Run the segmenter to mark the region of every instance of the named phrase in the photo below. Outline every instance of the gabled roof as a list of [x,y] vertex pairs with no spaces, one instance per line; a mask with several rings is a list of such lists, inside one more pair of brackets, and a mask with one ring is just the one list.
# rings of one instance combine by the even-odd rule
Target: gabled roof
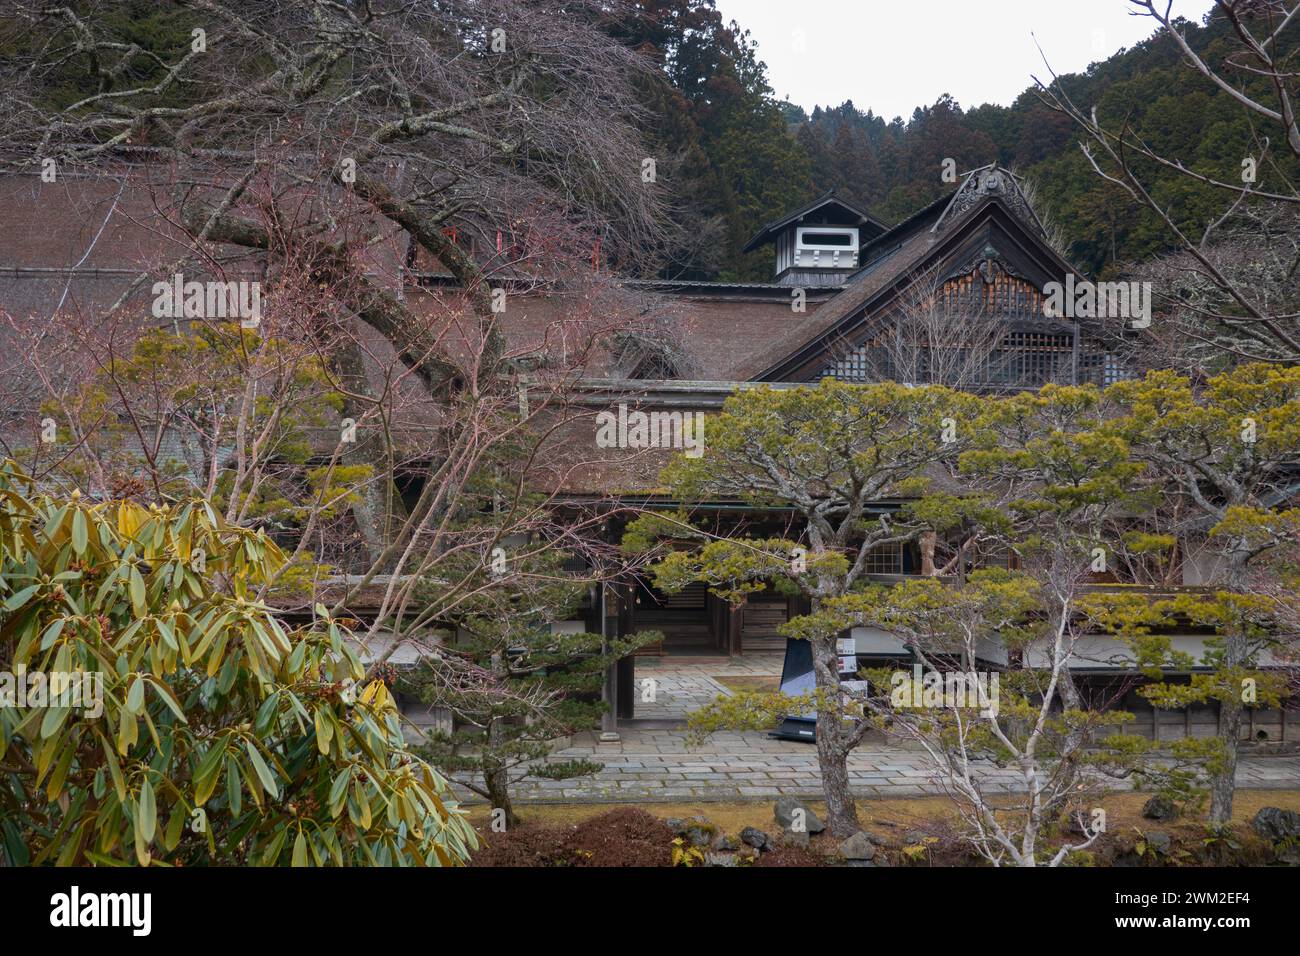
[[784,381],[816,364],[817,357],[860,327],[868,317],[887,305],[893,295],[929,266],[972,257],[971,242],[976,242],[975,255],[988,254],[978,237],[996,228],[1003,243],[1014,248],[996,250],[1000,253],[1012,253],[1043,281],[1078,272],[1049,246],[1042,226],[1010,172],[992,165],[971,171],[954,191],[947,193],[865,245],[861,252],[862,267],[845,281],[839,292],[816,312],[818,330],[755,376],[755,381]]
[[767,223],[752,237],[743,249],[743,253],[748,253],[775,240],[775,234],[789,226],[826,207],[835,207],[839,210],[842,221],[847,224],[870,227],[879,232],[886,230],[887,226],[868,212],[836,196],[834,190],[830,190],[819,198],[780,219]]
[[955,189],[944,193],[906,218],[862,246],[859,257],[865,271],[913,234],[927,226],[933,234],[941,231],[987,197],[998,195],[1023,220],[1034,227],[1042,237],[1046,235],[1045,229],[1021,190],[1018,175],[994,164],[970,170]]

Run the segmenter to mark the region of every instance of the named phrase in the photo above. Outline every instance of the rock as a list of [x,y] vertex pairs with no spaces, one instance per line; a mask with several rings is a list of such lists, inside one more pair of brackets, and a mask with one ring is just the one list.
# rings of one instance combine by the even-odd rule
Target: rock
[[1178,814],[1178,810],[1171,798],[1158,794],[1151,797],[1144,805],[1140,814],[1147,819],[1162,821],[1173,820]]
[[842,842],[839,847],[839,852],[841,856],[850,861],[871,861],[875,855],[876,849],[871,840],[870,835],[863,831],[859,831]]
[[712,849],[716,851],[725,852],[733,852],[739,849],[739,844],[735,839],[723,833],[719,833],[712,842]]
[[1167,854],[1171,848],[1172,844],[1172,840],[1170,835],[1163,831],[1150,831],[1145,834],[1145,841],[1150,848],[1160,854]]
[[784,830],[778,839],[779,845],[785,847],[794,847],[807,849],[810,845],[810,836],[808,832],[803,830],[800,831]]
[[930,838],[930,835],[922,831],[914,830],[910,830],[904,833],[904,842],[909,845],[915,845],[923,843]]
[[765,832],[751,826],[747,826],[740,832],[740,838],[743,843],[758,850],[768,850],[772,848],[771,840]]
[[689,843],[693,846],[702,848],[711,846],[714,838],[714,834],[712,825],[701,826],[699,825],[691,825],[686,830],[685,837]]
[[1274,843],[1289,839],[1300,839],[1300,813],[1275,807],[1265,807],[1258,811],[1251,823],[1253,830],[1262,838]]
[[684,838],[690,845],[703,848],[708,847],[712,844],[717,827],[704,817],[696,816],[688,819],[676,818],[667,818],[665,822],[675,836]]
[[795,797],[780,797],[775,803],[774,814],[777,821],[785,830],[790,831],[797,815],[796,811],[802,811],[803,829],[809,834],[816,834],[825,830],[825,825],[815,813],[802,801]]
[[1276,861],[1291,866],[1300,866],[1300,847],[1296,846],[1290,846],[1277,852]]
[[724,853],[706,852],[704,856],[705,865],[711,867],[734,867],[738,866],[736,853]]

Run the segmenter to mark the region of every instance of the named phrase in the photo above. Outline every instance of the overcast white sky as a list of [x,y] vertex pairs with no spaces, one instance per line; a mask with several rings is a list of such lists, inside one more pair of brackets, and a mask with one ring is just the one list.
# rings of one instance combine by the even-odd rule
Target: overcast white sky
[[[934,103],[943,93],[951,93],[965,109],[988,102],[1007,105],[1031,83],[1031,74],[1046,75],[1032,32],[1057,73],[1075,72],[1149,36],[1155,25],[1151,18],[1131,16],[1129,0],[715,0],[720,13],[750,30],[778,98],[787,98],[809,110],[818,105],[838,105],[847,99],[888,119],[898,115],[908,118],[915,107]],[[1174,0],[1174,13],[1199,22],[1214,0]]]

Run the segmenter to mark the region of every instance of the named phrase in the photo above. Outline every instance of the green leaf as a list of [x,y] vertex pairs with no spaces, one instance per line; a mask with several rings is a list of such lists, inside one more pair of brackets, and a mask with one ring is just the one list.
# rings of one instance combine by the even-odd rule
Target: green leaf
[[330,745],[334,732],[332,723],[323,708],[318,708],[314,715],[314,723],[316,740],[319,752],[323,755],[329,755]]
[[135,829],[134,843],[135,845],[135,852],[138,863],[142,866],[148,866],[151,861],[151,855],[148,849],[148,845],[143,836],[143,831],[138,825]]
[[174,807],[164,835],[163,842],[165,849],[169,852],[173,852],[180,841],[183,828],[187,819],[183,806],[178,804]]
[[254,721],[254,731],[260,735],[265,735],[269,728],[277,712],[278,702],[278,692],[272,692],[259,708]]
[[26,604],[29,598],[39,590],[40,584],[29,586],[18,591],[12,595],[4,602],[3,609],[7,612],[11,612],[20,608]]
[[53,622],[47,629],[42,639],[40,646],[40,650],[44,651],[51,647],[58,638],[64,628],[66,619],[61,617]]
[[246,742],[246,749],[255,771],[263,787],[273,800],[278,798],[278,790],[274,775],[255,745],[250,742]]
[[155,622],[157,630],[163,641],[166,646],[173,650],[179,650],[179,644],[171,627],[159,617]]
[[225,752],[224,747],[214,743],[200,761],[195,773],[195,802],[198,807],[204,805],[215,790],[218,781],[222,758]]
[[48,738],[60,729],[71,711],[71,707],[49,707],[41,724],[40,735],[42,739]]
[[72,530],[72,541],[74,552],[79,556],[84,555],[88,544],[88,530],[85,512],[77,508],[73,513]]
[[155,679],[151,679],[150,682],[155,689],[155,693],[159,695],[167,706],[178,719],[181,723],[188,723],[186,716],[170,690],[161,682]]
[[95,731],[101,743],[107,765],[114,784],[115,791],[120,802],[125,802],[127,793],[124,778],[119,763],[108,739],[101,732]]
[[138,617],[144,617],[147,611],[145,583],[137,567],[133,565],[130,572],[129,585],[130,595],[134,613]]
[[146,843],[152,843],[156,832],[157,818],[157,809],[155,795],[150,781],[146,778],[141,787],[137,805],[137,824],[142,831]]
[[273,866],[278,859],[288,835],[288,829],[281,828],[262,856],[260,862],[262,866]]
[[299,831],[294,844],[291,863],[292,867],[305,867],[308,865],[307,854],[307,841],[302,831]]
[[351,777],[351,769],[346,767],[334,779],[329,796],[329,808],[332,817],[337,817],[342,810],[343,803]]
[[228,804],[231,814],[237,817],[242,813],[242,779],[237,761],[232,754],[226,761],[226,792]]
[[139,715],[143,709],[144,705],[145,681],[143,676],[138,675],[132,683],[129,689],[126,701],[126,709],[132,714]]

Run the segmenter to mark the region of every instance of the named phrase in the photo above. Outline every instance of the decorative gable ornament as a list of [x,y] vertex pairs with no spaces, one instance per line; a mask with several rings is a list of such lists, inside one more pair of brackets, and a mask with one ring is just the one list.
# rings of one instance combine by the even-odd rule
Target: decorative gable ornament
[[998,198],[1022,221],[1032,226],[1042,235],[1046,235],[1045,229],[1025,197],[1020,184],[1020,177],[993,164],[970,171],[932,228],[931,233],[939,233],[950,223],[960,218],[967,212],[991,198]]

